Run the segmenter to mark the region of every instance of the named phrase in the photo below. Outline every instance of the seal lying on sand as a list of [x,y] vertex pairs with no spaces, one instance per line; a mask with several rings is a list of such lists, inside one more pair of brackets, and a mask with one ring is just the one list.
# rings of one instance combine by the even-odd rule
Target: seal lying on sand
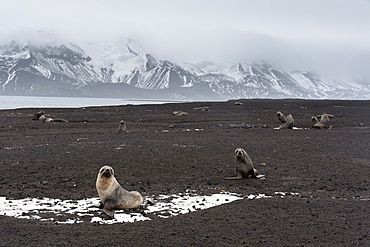
[[[294,125],[294,120],[291,114],[285,117],[282,113],[281,115],[277,114],[279,119],[283,124],[278,127],[278,129],[292,129]],[[280,113],[279,111],[278,113]]]
[[64,119],[56,118],[54,119],[50,117],[46,117],[43,115],[42,114],[39,118],[39,120],[42,120],[44,122],[68,122],[68,121]]
[[236,161],[236,172],[237,176],[235,177],[225,177],[225,179],[239,179],[251,177],[256,178],[261,178],[265,176],[263,175],[259,175],[257,170],[255,169],[251,160],[249,156],[244,149],[240,148],[235,149]]
[[329,118],[334,118],[334,116],[329,114],[323,114],[321,115],[316,116],[318,117],[312,116],[311,119],[313,123],[312,129],[313,128],[320,128],[318,129],[327,128],[331,128],[331,126],[328,126]]
[[142,203],[143,199],[140,193],[136,191],[132,191],[130,192],[122,188],[120,184],[117,181],[114,175],[114,171],[112,167],[108,166],[103,166],[100,170],[97,177],[96,184],[96,188],[98,192],[100,200],[100,208],[102,208],[105,213],[112,217],[113,217],[114,213],[114,209],[126,209],[135,208],[139,207]]
[[40,111],[36,113],[35,113],[32,119],[33,120],[39,120],[41,116],[44,116],[45,112],[44,111]]
[[34,120],[40,120],[44,122],[68,122],[67,120],[58,118],[53,118],[45,116],[45,112],[43,111],[39,111],[38,113],[34,114],[33,118],[31,119]]

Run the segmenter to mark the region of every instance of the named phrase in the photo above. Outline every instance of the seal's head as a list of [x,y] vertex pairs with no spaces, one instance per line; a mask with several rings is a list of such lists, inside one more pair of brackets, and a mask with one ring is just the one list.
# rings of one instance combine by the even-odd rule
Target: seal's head
[[239,157],[243,157],[245,152],[244,149],[240,148],[238,148],[235,150],[235,154],[237,158]]
[[112,177],[113,175],[114,177],[114,171],[112,167],[108,166],[104,166],[100,169],[99,174],[101,178],[106,178],[108,179]]

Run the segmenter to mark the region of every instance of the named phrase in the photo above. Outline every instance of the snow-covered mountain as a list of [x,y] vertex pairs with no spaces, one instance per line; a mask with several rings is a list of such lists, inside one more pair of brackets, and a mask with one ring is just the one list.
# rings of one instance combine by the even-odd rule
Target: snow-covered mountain
[[209,62],[194,64],[179,64],[164,60],[158,60],[148,53],[134,41],[129,39],[123,39],[116,42],[83,42],[79,44],[50,42],[44,42],[37,45],[29,41],[18,41],[12,40],[0,44],[0,95],[36,95],[59,96],[104,97],[162,99],[213,100],[221,100],[235,98],[313,98],[370,99],[370,86],[353,82],[344,82],[336,81],[305,71],[287,71],[272,66],[265,62],[250,64],[241,62],[236,64],[220,64]]

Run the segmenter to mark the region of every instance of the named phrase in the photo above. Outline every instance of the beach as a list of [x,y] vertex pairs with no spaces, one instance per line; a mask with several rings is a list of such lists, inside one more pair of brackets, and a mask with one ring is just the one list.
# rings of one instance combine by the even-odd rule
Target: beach
[[[105,224],[91,222],[91,217],[99,216],[100,212],[94,210],[92,216],[83,216],[80,223],[60,224],[56,220],[24,219],[1,215],[1,246],[370,246],[370,240],[370,179],[370,101],[285,99],[279,100],[257,99],[253,100],[232,100],[225,102],[201,102],[69,108],[31,108],[0,111],[0,196],[10,200],[29,198],[56,198],[62,200],[79,200],[98,197],[95,182],[99,170],[104,164],[114,168],[118,182],[127,190],[136,190],[146,197],[184,193],[190,191],[195,194],[206,196],[225,192],[234,193],[244,199],[167,218],[154,217],[146,221]],[[236,147],[245,149],[260,173],[265,175],[265,179],[244,178],[240,180],[225,180],[224,177],[235,176],[235,151]],[[331,128],[312,129],[311,116],[316,116],[325,113],[332,114],[330,121]],[[280,124],[276,115],[277,111],[294,116],[295,129],[276,129]],[[32,120],[33,115],[42,110],[49,116],[67,120],[68,122],[45,122]],[[118,133],[119,120],[125,120],[127,131]],[[248,198],[248,195],[262,195],[267,198]],[[67,219],[69,215],[58,215],[58,220]],[[175,111],[188,113],[174,115]]]

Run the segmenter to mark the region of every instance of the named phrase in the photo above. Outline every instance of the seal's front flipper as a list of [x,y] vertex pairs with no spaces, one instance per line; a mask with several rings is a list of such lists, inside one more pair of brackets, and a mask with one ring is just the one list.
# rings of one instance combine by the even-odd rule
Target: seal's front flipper
[[109,218],[110,219],[114,219],[114,210],[108,211],[107,209],[103,209],[103,211]]
[[265,177],[265,175],[259,174],[258,175],[258,171],[254,168],[253,167],[252,177],[255,178],[260,179]]
[[114,211],[115,213],[114,209],[116,205],[116,201],[111,199],[109,199],[104,203],[104,207],[103,210],[106,214],[112,218],[114,217]]

